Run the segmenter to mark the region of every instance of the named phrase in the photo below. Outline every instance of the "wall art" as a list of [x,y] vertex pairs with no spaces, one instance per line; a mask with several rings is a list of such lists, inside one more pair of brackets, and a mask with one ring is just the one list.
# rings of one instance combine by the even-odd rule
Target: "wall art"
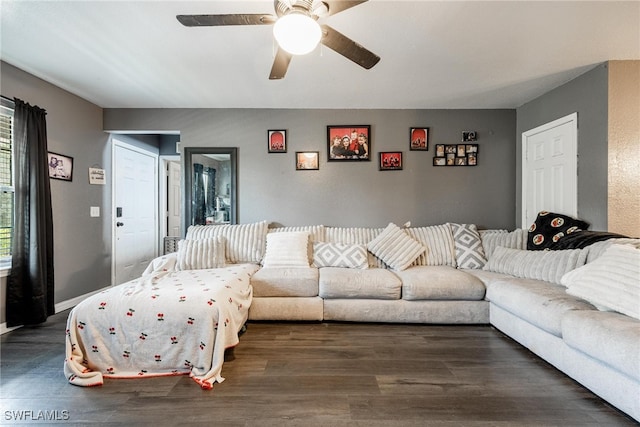
[[57,153],[52,152],[48,152],[48,161],[49,177],[53,179],[57,179],[67,181],[72,181],[73,167],[73,157],[68,156]]
[[369,161],[372,145],[370,134],[370,125],[342,125],[338,126],[327,126],[327,148],[329,161]]
[[319,170],[319,151],[306,151],[304,152],[296,152],[296,170]]
[[437,144],[435,147],[435,155],[433,159],[433,166],[477,166],[478,144]]
[[379,152],[379,170],[383,171],[386,170],[402,170],[403,166],[402,152],[394,151],[396,152]]
[[268,130],[268,153],[286,153],[287,151],[286,130]]
[[415,151],[428,151],[429,129],[428,127],[422,127],[420,128],[410,128],[410,150]]

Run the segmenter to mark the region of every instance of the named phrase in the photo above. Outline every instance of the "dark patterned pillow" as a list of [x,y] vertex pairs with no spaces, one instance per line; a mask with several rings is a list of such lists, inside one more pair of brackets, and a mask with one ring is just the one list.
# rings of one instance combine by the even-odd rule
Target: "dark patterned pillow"
[[527,250],[539,250],[552,249],[557,241],[566,235],[579,231],[585,230],[590,226],[587,222],[564,215],[546,211],[540,211],[535,221],[531,226],[528,233],[527,246]]

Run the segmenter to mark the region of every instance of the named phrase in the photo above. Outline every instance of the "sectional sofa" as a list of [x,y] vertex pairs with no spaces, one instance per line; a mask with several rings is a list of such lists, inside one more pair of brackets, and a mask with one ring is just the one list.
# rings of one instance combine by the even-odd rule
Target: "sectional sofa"
[[[611,238],[577,249],[553,250],[528,250],[532,240],[532,230],[477,230],[473,224],[444,224],[425,227],[389,225],[383,228],[333,227],[319,225],[292,227],[269,227],[268,222],[250,224],[189,227],[185,240],[223,236],[226,263],[256,263],[262,266],[252,277],[253,299],[249,312],[250,321],[342,321],[441,324],[490,324],[636,420],[640,419],[640,239]],[[185,257],[178,244],[178,252],[164,257]]]

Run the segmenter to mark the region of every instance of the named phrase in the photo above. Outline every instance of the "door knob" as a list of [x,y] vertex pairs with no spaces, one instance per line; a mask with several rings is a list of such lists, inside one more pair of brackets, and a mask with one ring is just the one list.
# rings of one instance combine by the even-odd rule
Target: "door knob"
[[121,222],[117,222],[116,225],[118,227],[120,227],[124,225],[125,224]]

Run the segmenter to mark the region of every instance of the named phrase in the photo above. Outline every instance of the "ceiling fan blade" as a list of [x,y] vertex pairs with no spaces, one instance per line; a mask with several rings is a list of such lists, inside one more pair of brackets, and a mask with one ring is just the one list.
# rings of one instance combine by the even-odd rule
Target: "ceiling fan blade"
[[369,69],[376,65],[381,58],[354,41],[327,25],[322,25],[323,36],[321,40],[321,43],[364,68]]
[[208,26],[220,26],[243,25],[262,25],[273,24],[276,20],[275,16],[267,14],[223,14],[219,15],[177,15],[176,17],[179,22],[185,26],[189,27]]
[[355,0],[351,1],[335,0],[322,0],[328,7],[328,16],[333,15],[345,10],[366,2],[369,0]]
[[285,75],[292,57],[293,56],[281,48],[279,46],[278,48],[270,74],[269,79],[272,80],[276,80],[284,78]]

